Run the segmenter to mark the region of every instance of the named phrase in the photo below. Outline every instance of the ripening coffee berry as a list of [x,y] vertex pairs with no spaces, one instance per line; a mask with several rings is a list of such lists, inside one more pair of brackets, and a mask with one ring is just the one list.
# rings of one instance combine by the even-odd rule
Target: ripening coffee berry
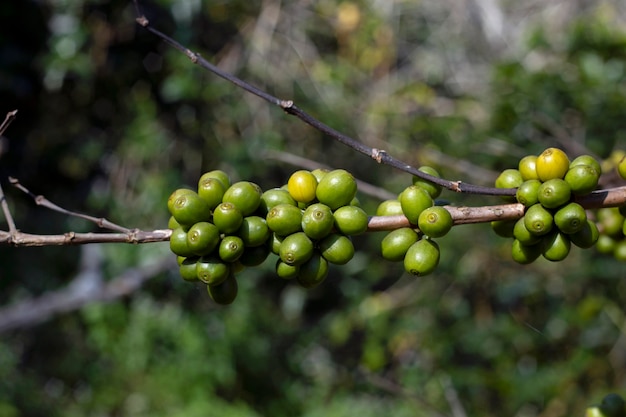
[[535,204],[527,209],[523,219],[524,219],[524,223],[529,232],[537,236],[541,236],[551,232],[553,225],[553,217],[551,213],[540,204]]
[[221,181],[215,178],[210,178],[201,178],[198,184],[198,194],[202,199],[206,201],[210,209],[212,210],[221,202],[226,189]]
[[277,276],[283,279],[289,280],[297,277],[299,273],[300,269],[300,265],[289,265],[285,263],[278,259],[275,268]]
[[571,243],[568,237],[564,234],[558,231],[554,231],[543,237],[540,244],[542,247],[542,254],[545,259],[555,262],[561,261],[566,258],[570,251]]
[[330,172],[330,170],[323,168],[318,168],[310,172],[316,177],[318,184],[324,176],[328,173]]
[[538,180],[538,177],[536,169],[537,156],[533,155],[527,155],[520,160],[518,165],[518,169],[524,181],[533,180]]
[[530,207],[538,202],[538,190],[542,183],[536,179],[531,179],[523,182],[518,188],[516,194],[516,198],[518,202],[522,204],[526,207]]
[[326,204],[332,211],[338,208],[349,204],[356,195],[357,187],[356,181],[352,175],[348,171],[341,169],[337,169],[329,172],[321,178],[317,186],[316,192],[316,196],[320,203]]
[[316,287],[325,280],[328,274],[328,262],[318,253],[314,253],[311,258],[301,265],[299,272],[296,278],[299,284],[303,287],[308,289]]
[[178,197],[184,194],[191,193],[191,194],[195,193],[193,190],[185,188],[179,188],[172,192],[168,198],[167,204],[168,210],[170,214],[173,214],[174,207],[174,203]]
[[557,208],[567,203],[571,197],[571,189],[568,183],[564,180],[555,178],[546,181],[541,184],[538,189],[538,199],[541,204],[542,205],[547,208]]
[[226,190],[222,200],[224,202],[229,202],[235,205],[241,212],[244,217],[253,214],[260,204],[262,192],[261,188],[255,183],[247,181],[241,181],[232,185]]
[[240,237],[236,236],[225,236],[220,242],[218,252],[220,259],[226,262],[235,262],[240,258],[243,253],[244,249],[244,242]]
[[618,173],[622,179],[626,179],[626,156],[620,160],[620,161],[617,166],[617,169]]
[[428,192],[419,186],[411,185],[404,190],[400,195],[399,198],[403,213],[407,218],[411,224],[417,225],[420,213],[427,208],[433,206],[433,201]]
[[376,216],[384,216],[403,215],[401,204],[399,200],[385,200],[378,205],[376,212]]
[[169,216],[171,217],[168,220],[168,229],[170,229],[172,230],[182,226],[176,221],[176,220],[173,216]]
[[189,227],[194,224],[201,221],[209,221],[211,218],[211,211],[207,203],[194,191],[181,193],[176,197],[171,205],[171,214],[180,225]]
[[554,223],[563,233],[572,234],[581,230],[587,223],[587,218],[585,210],[579,203],[571,202],[558,210],[554,215]]
[[352,206],[345,206],[338,209],[333,213],[334,219],[334,225],[337,230],[346,235],[355,235],[363,233],[367,230],[369,217],[365,211],[359,207],[350,205]]
[[411,228],[401,228],[393,230],[385,236],[381,242],[381,253],[384,259],[394,262],[402,261],[404,258],[409,248],[419,239],[419,235]]
[[410,246],[404,258],[404,267],[406,271],[415,276],[423,276],[432,273],[439,263],[440,255],[439,247],[437,243],[429,239],[421,239]]
[[511,251],[512,259],[516,262],[524,265],[529,264],[535,261],[541,254],[541,250],[542,248],[540,244],[526,245],[514,238]]
[[199,179],[199,183],[201,183],[205,180],[209,178],[213,178],[217,179],[221,182],[224,187],[224,190],[228,189],[231,185],[231,180],[227,173],[221,170],[213,170],[203,174]]
[[318,243],[318,247],[322,255],[328,262],[339,265],[343,265],[349,262],[353,258],[355,251],[354,245],[349,237],[341,234],[333,233],[327,236]]
[[230,266],[224,262],[219,258],[213,255],[210,256],[204,256],[199,259],[196,264],[196,271],[198,279],[208,285],[218,285],[227,279],[230,273]]
[[266,191],[262,194],[260,203],[259,210],[261,214],[266,215],[274,207],[280,204],[288,204],[293,206],[297,206],[296,202],[291,196],[287,190],[282,189],[278,188],[274,188]]
[[[417,185],[425,189],[434,200],[441,194],[442,188],[440,185],[428,181],[416,176],[413,176],[413,185]],[[428,166],[421,166],[418,170],[425,173],[435,177],[440,178],[439,174],[435,168]]]
[[317,179],[310,171],[304,170],[300,170],[293,173],[290,177],[287,185],[289,194],[293,197],[296,202],[308,203],[312,201],[316,198],[316,190],[318,183]]
[[179,256],[185,257],[196,256],[193,251],[189,247],[187,241],[187,232],[181,227],[180,227],[173,230],[169,240],[170,250],[175,254]]
[[541,153],[537,158],[536,165],[536,171],[539,179],[543,182],[553,179],[563,179],[569,168],[570,162],[565,152],[557,148],[548,148]]
[[581,230],[575,233],[568,235],[572,243],[581,248],[586,249],[591,247],[597,243],[599,236],[599,231],[595,223],[591,220],[587,219]]
[[246,267],[250,267],[257,266],[263,263],[268,257],[270,252],[270,248],[269,244],[265,244],[259,246],[249,247],[245,247],[243,253],[237,262]]
[[301,226],[302,230],[309,238],[314,240],[321,239],[328,235],[332,230],[334,223],[334,217],[332,211],[327,205],[320,203],[316,203],[307,207],[302,215]]
[[187,247],[196,255],[201,256],[210,254],[217,246],[220,240],[220,234],[218,229],[214,224],[207,222],[198,222],[191,226],[187,233]]
[[591,166],[596,172],[599,177],[602,173],[602,169],[600,163],[593,157],[589,155],[580,155],[570,162],[570,169],[575,166],[582,165]]
[[244,218],[240,227],[238,230],[237,235],[243,240],[245,247],[254,247],[262,245],[267,242],[271,235],[271,232],[268,227],[265,219],[258,216],[249,216]]
[[218,285],[207,285],[207,289],[208,293],[215,303],[222,305],[227,305],[232,303],[235,299],[237,295],[238,291],[238,287],[237,280],[232,272],[223,282]]
[[453,220],[450,212],[443,207],[439,206],[434,206],[426,209],[418,216],[418,228],[426,235],[433,238],[441,237],[447,234],[453,226]]
[[241,211],[231,202],[222,202],[213,210],[213,222],[220,232],[228,234],[236,232],[241,226],[244,217]]
[[268,227],[275,233],[280,236],[285,236],[302,230],[302,210],[295,206],[288,204],[280,204],[273,207],[267,214],[266,219]]
[[491,224],[492,229],[498,236],[508,238],[513,237],[513,232],[516,221],[506,220],[498,220],[496,221],[492,221]]
[[541,237],[534,234],[530,232],[526,226],[524,218],[522,217],[516,221],[513,232],[513,237],[523,245],[529,246],[534,245],[540,242]]
[[570,168],[564,178],[570,187],[573,194],[576,195],[585,195],[595,190],[598,184],[600,175],[598,173],[595,168],[589,165],[577,165]]
[[495,184],[496,188],[516,188],[520,186],[524,181],[520,172],[516,169],[504,169],[496,179]]
[[280,259],[284,262],[290,265],[301,265],[313,256],[314,247],[312,242],[304,232],[297,232],[286,237],[281,244],[279,252]]
[[198,281],[196,269],[196,265],[199,258],[197,257],[188,257],[181,262],[179,266],[179,273],[183,280],[190,282],[194,282]]

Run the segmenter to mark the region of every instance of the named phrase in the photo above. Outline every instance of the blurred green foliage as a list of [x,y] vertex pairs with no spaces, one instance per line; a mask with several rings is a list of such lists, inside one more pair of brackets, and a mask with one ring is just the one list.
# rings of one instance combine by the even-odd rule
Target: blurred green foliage
[[[523,268],[509,260],[509,242],[495,238],[487,225],[459,226],[440,241],[443,261],[434,275],[416,280],[379,256],[380,233],[355,239],[358,254],[348,265],[334,268],[323,286],[309,292],[274,277],[272,261],[240,274],[240,295],[232,306],[220,309],[211,303],[204,288],[181,282],[175,269],[156,276],[134,295],[108,303],[93,303],[38,325],[6,332],[0,343],[0,416],[253,416],[257,415],[350,416],[451,416],[460,406],[468,416],[575,416],[610,391],[625,392],[626,370],[626,267],[609,258],[575,249],[564,263],[539,262]],[[587,8],[570,8],[558,21],[544,10],[504,9],[504,16],[512,22],[524,14],[525,27],[501,51],[465,17],[469,2],[344,1],[282,2],[162,0],[142,4],[152,24],[230,72],[281,98],[291,98],[306,111],[339,130],[415,164],[433,164],[448,178],[490,185],[499,169],[514,167],[520,157],[557,144],[573,156],[587,150],[605,158],[626,143],[626,35],[618,1]],[[66,208],[108,218],[129,228],[160,229],[168,222],[165,202],[172,189],[194,184],[203,171],[219,168],[268,188],[282,185],[295,167],[267,152],[280,151],[353,172],[358,178],[398,193],[411,179],[363,157],[200,68],[135,24],[133,3],[123,0],[44,1],[4,2],[0,7],[2,28],[17,20],[21,27],[0,34],[0,93],[4,110],[20,109],[1,144],[0,177],[20,230],[36,233],[96,230],[95,226],[38,208],[4,181],[8,174]],[[78,271],[82,251],[77,247],[3,248],[0,252],[0,303],[5,306],[64,287]],[[168,254],[166,243],[140,246],[108,245],[102,269],[108,281],[132,266],[151,263]],[[492,204],[498,200],[445,193],[441,197],[459,205]],[[360,195],[363,206],[372,214],[379,201]]]

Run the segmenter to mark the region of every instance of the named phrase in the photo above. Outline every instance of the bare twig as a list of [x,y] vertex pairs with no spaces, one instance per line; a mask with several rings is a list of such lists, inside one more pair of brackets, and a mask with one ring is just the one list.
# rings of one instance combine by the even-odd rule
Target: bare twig
[[493,195],[506,195],[511,196],[515,194],[515,189],[502,189],[482,186],[439,178],[425,173],[410,165],[390,155],[386,151],[370,147],[334,129],[318,120],[301,109],[291,100],[283,100],[273,96],[258,88],[222,70],[205,59],[198,53],[192,51],[170,37],[151,26],[148,19],[142,13],[138,0],[134,0],[137,16],[136,20],[139,25],[160,38],[165,42],[187,56],[191,62],[232,83],[242,89],[282,109],[287,113],[296,117],[310,126],[358,152],[371,158],[377,162],[388,165],[402,171],[409,173],[453,191],[472,194]]
[[19,247],[26,246],[51,246],[78,245],[94,243],[122,243],[137,244],[168,241],[172,232],[170,229],[147,231],[137,229],[133,229],[126,233],[81,233],[69,232],[59,235],[39,235],[20,232],[12,233],[4,231],[0,231],[0,246],[7,245]]
[[17,113],[17,109],[12,111],[8,112],[4,120],[0,126],[0,136],[4,134],[5,131],[13,120],[15,119]]
[[71,211],[63,208],[51,202],[44,195],[36,195],[29,190],[24,186],[15,178],[9,176],[9,180],[12,185],[28,195],[34,200],[37,205],[42,206],[54,211],[67,215],[80,218],[97,224],[101,228],[117,231],[123,233],[129,234],[133,231],[129,229],[115,224],[104,218],[98,218],[80,213]]
[[9,228],[10,235],[14,235],[18,233],[15,223],[7,203],[7,201],[2,188],[0,184],[0,203]]

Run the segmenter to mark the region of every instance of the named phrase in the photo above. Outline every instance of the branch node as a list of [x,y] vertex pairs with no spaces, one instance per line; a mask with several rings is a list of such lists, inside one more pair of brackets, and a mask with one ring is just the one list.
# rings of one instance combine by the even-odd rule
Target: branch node
[[67,232],[63,235],[65,235],[65,238],[68,243],[72,243],[76,236],[75,237],[75,232],[71,231],[69,232]]
[[136,17],[136,22],[143,27],[147,27],[149,24],[149,20],[143,15],[137,18]]
[[452,181],[450,190],[452,191],[459,192],[459,193],[462,192],[461,186],[462,182],[463,181]]
[[280,100],[280,107],[284,110],[286,110],[292,107],[293,107],[294,103],[292,100]]
[[386,155],[386,151],[381,149],[373,148],[372,149],[370,157],[371,156],[378,164],[382,163],[382,158]]
[[186,49],[185,53],[192,63],[197,64],[200,55],[197,53],[195,53],[189,49]]

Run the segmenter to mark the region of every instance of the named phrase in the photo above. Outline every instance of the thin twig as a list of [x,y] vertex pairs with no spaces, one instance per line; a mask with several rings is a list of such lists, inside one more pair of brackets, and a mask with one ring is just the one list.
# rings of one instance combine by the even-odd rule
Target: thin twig
[[273,96],[258,88],[220,69],[205,59],[198,53],[192,51],[181,44],[177,41],[151,26],[148,19],[142,13],[138,0],[134,0],[137,16],[136,20],[139,25],[160,38],[165,42],[187,56],[192,63],[196,64],[248,92],[282,109],[289,114],[295,116],[305,123],[356,151],[373,159],[379,163],[385,164],[402,171],[409,173],[453,191],[473,194],[510,196],[515,195],[516,189],[512,188],[502,189],[482,186],[439,178],[425,173],[410,165],[390,155],[384,150],[372,148],[334,129],[318,120],[301,109],[291,100],[283,100]]
[[76,212],[65,209],[51,202],[44,195],[36,195],[29,190],[24,186],[15,178],[9,176],[9,180],[12,185],[31,197],[37,205],[42,206],[54,211],[67,215],[83,219],[94,223],[101,228],[128,234],[132,233],[131,229],[118,225],[104,218],[99,218]]
[[146,231],[133,229],[126,233],[81,233],[69,232],[59,235],[39,235],[20,232],[12,233],[4,231],[0,231],[0,246],[6,245],[18,247],[31,246],[53,246],[76,245],[95,243],[119,243],[138,244],[169,241],[172,231],[169,229]]
[[17,110],[13,110],[13,111],[8,112],[4,120],[0,126],[0,136],[4,134],[5,131],[13,120],[14,120],[18,111]]
[[18,233],[15,223],[7,203],[6,197],[0,184],[0,204],[2,208],[3,212],[9,228],[9,232],[12,236]]

